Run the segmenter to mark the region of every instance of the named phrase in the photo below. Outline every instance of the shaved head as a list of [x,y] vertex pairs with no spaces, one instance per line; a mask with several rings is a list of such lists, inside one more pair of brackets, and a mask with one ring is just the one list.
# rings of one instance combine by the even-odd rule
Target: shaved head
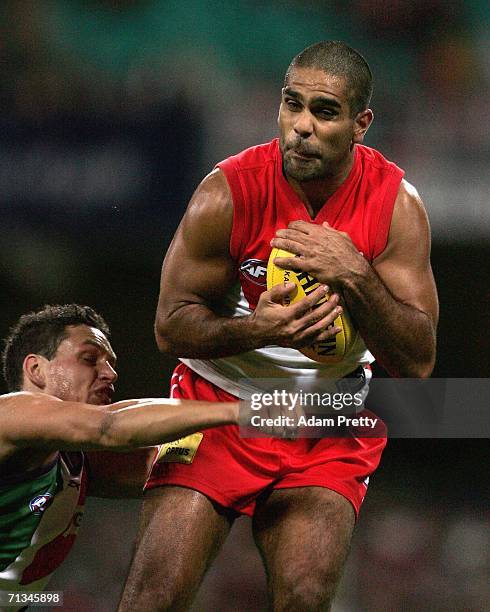
[[356,51],[344,43],[337,41],[322,41],[307,48],[294,57],[286,73],[284,85],[288,86],[290,74],[297,68],[312,68],[321,70],[329,75],[345,78],[348,88],[351,114],[354,118],[358,113],[368,108],[372,93],[372,73],[365,59]]

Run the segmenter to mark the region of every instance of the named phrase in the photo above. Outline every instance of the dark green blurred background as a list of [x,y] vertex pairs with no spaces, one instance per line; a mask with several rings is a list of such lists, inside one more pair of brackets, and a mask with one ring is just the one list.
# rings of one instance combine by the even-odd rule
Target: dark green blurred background
[[[406,170],[406,178],[417,186],[426,204],[433,230],[433,265],[442,304],[436,377],[489,377],[490,218],[488,173],[490,146],[487,104],[490,91],[489,10],[482,0],[472,2],[355,0],[326,2],[273,1],[55,0],[3,1],[0,8],[0,228],[1,335],[23,313],[47,303],[80,302],[93,306],[109,320],[119,361],[118,398],[166,395],[173,361],[157,353],[152,330],[162,258],[197,182],[220,159],[273,137],[283,75],[293,54],[321,39],[341,39],[359,50],[371,64],[375,78],[374,110],[376,118],[366,140]],[[481,611],[490,598],[486,577],[490,568],[488,524],[488,446],[486,440],[392,440],[367,497],[335,612],[419,610]],[[65,610],[114,610],[125,577],[137,523],[138,502],[90,502],[78,547],[51,586],[65,590]],[[265,610],[263,573],[249,536],[247,519],[241,519],[200,593],[195,611]]]

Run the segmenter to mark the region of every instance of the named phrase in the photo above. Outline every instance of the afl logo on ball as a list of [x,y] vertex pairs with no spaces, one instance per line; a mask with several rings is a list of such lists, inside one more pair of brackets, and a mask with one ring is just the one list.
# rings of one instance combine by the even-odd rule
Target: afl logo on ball
[[53,501],[53,496],[49,493],[44,493],[46,494],[36,496],[30,501],[29,506],[30,510],[36,515],[41,515]]
[[255,284],[266,287],[267,283],[267,262],[262,260],[252,259],[248,259],[240,264],[239,270],[246,278]]

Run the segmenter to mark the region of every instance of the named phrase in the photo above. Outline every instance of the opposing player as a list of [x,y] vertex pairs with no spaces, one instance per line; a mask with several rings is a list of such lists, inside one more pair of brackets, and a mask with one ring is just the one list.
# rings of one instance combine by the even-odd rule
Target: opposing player
[[[429,261],[430,238],[426,212],[416,190],[403,179],[403,171],[376,151],[361,144],[374,116],[369,107],[373,81],[366,61],[355,51],[341,42],[322,42],[309,47],[294,58],[286,74],[278,119],[280,139],[246,150],[219,163],[197,188],[164,261],[156,323],[158,348],[182,358],[172,380],[173,397],[230,400],[241,392],[244,379],[306,376],[315,381],[344,377],[343,384],[361,385],[374,355],[392,375],[400,377],[428,377],[435,361],[435,332],[438,315],[437,295]],[[309,611],[329,609],[347,555],[354,523],[366,490],[368,479],[378,465],[386,440],[354,436],[332,439],[240,439],[237,427],[225,426],[206,431],[191,463],[156,462],[147,485],[140,538],[120,610],[183,610],[190,604],[204,574],[226,536],[233,518],[240,514],[252,515],[254,536],[266,568],[272,610]],[[265,270],[272,245],[300,256],[276,261],[278,265],[308,272],[333,289],[329,300],[312,310],[325,290],[325,285],[296,304],[284,308],[283,301],[292,288],[288,285],[266,290]],[[303,356],[297,349],[334,336],[341,295],[361,335],[340,364],[319,364]],[[171,523],[179,534],[177,543],[164,526]]]
[[[122,495],[129,496],[141,493],[155,450],[149,448],[134,455],[124,454],[119,457],[109,453],[88,453],[88,462],[81,450],[121,451],[159,444],[210,426],[238,422],[238,403],[214,404],[211,410],[203,409],[205,402],[179,402],[174,400],[136,399],[110,404],[117,376],[115,368],[116,357],[108,338],[108,328],[101,316],[88,307],[71,304],[63,306],[48,306],[37,312],[22,316],[7,338],[3,358],[4,374],[10,393],[0,398],[0,592],[23,593],[42,590],[53,572],[66,557],[75,538],[82,515],[88,483],[88,493],[104,496]],[[23,607],[12,605],[7,608],[13,610]]]

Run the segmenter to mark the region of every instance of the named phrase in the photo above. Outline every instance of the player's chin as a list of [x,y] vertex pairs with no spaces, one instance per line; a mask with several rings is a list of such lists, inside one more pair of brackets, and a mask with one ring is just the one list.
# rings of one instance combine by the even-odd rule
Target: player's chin
[[322,177],[322,170],[320,160],[316,158],[308,158],[310,159],[295,157],[284,158],[284,168],[287,176],[299,182],[304,182],[318,179]]

